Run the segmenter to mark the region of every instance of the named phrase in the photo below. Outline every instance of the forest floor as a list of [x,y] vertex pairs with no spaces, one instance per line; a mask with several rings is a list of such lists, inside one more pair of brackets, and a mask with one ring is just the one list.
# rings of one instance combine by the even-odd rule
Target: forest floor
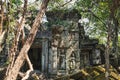
[[[103,65],[98,65],[100,66],[89,67],[84,69],[78,70],[78,72],[72,74],[59,77],[58,77],[55,79],[52,80],[105,80],[105,66]],[[120,75],[117,71],[116,69],[111,66],[110,67],[109,71],[110,69],[110,77],[109,75],[110,80],[120,80]],[[5,75],[5,70],[2,66],[0,69],[0,80],[3,80],[3,75]]]
[[[78,72],[73,74],[60,77],[59,77],[54,80],[64,80],[62,79],[67,80],[105,80],[105,66],[103,65],[98,65],[100,66],[96,66],[83,69],[79,70]],[[120,80],[120,75],[117,71],[116,69],[111,66],[110,67],[109,71],[110,69],[110,77],[109,75],[110,80]]]

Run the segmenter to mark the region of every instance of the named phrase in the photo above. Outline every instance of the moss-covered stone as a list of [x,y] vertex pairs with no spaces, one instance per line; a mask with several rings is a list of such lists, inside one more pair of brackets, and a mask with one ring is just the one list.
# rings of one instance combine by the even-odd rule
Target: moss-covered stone
[[[55,80],[71,80],[69,79],[78,80],[105,80],[105,66],[103,65],[99,65],[101,66],[97,66],[89,68],[83,69],[73,74],[61,77],[61,78]],[[111,66],[110,67],[110,74],[109,79],[112,80],[120,80],[120,77],[117,71]],[[68,79],[65,79],[66,78]]]

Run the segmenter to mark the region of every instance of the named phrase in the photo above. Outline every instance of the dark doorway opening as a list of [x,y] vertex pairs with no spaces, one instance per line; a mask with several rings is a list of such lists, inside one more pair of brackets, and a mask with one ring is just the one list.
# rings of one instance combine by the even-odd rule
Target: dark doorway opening
[[40,48],[31,48],[28,53],[28,55],[30,59],[33,66],[34,70],[40,70],[41,72],[42,66],[42,49]]

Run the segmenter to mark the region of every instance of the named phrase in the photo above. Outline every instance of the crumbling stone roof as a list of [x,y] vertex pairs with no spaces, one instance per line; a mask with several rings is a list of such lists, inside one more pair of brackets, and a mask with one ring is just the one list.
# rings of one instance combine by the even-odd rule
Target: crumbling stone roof
[[77,20],[81,19],[81,15],[77,9],[73,9],[69,10],[68,9],[66,10],[54,10],[46,12],[46,15],[48,19],[48,21],[51,21],[56,19],[65,20],[69,20],[67,19],[72,20],[77,19]]
[[48,30],[43,30],[45,31],[38,31],[36,35],[36,38],[51,38],[52,36],[52,32]]

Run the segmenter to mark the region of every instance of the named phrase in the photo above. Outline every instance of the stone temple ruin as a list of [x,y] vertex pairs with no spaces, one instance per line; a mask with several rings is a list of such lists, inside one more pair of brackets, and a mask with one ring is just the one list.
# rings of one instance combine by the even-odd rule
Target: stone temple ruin
[[[35,70],[39,70],[44,73],[50,76],[51,77],[60,76],[66,74],[70,74],[78,71],[78,70],[83,68],[92,66],[102,64],[105,62],[104,59],[104,46],[98,43],[100,42],[96,39],[90,39],[88,35],[87,37],[85,34],[84,27],[79,23],[78,22],[79,19],[81,19],[81,16],[77,10],[73,9],[71,10],[64,10],[66,11],[60,10],[56,10],[47,12],[46,14],[48,21],[48,29],[42,31],[38,31],[37,35],[31,48],[29,51],[29,56]],[[58,21],[64,22],[63,23],[60,23]],[[67,23],[63,25],[65,21]]]

